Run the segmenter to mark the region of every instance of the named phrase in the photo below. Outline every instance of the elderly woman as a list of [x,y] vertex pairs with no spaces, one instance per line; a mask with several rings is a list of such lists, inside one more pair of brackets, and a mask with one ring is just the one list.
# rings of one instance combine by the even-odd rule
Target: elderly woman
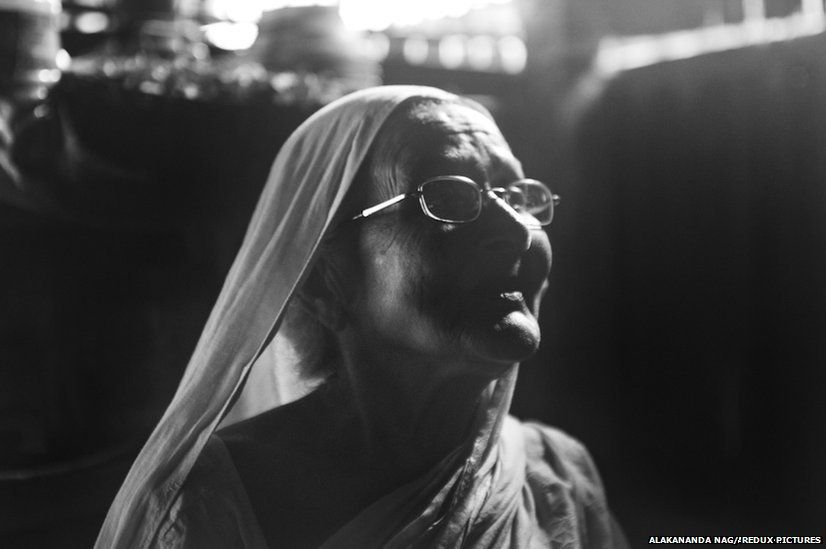
[[[543,184],[526,178],[489,114],[477,104],[438,90],[418,87],[382,87],[356,93],[325,108],[299,128],[279,153],[243,244],[173,402],[134,465],[109,514],[98,541],[98,547],[447,547],[613,547],[623,544],[608,511],[597,472],[583,447],[560,432],[537,424],[523,424],[507,415],[519,363],[536,351],[540,340],[537,316],[551,262],[551,248],[543,227],[551,222],[555,198]],[[276,384],[308,393],[227,427],[217,428],[239,396],[253,364],[274,373]]]

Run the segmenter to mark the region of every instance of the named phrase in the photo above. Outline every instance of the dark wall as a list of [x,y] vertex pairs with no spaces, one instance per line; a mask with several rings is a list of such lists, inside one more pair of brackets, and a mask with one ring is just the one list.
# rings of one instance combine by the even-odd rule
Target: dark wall
[[14,148],[0,151],[0,161],[11,159],[23,175],[20,183],[38,202],[29,210],[0,203],[0,543],[4,547],[63,547],[90,547],[111,501],[135,455],[171,398],[233,258],[277,149],[313,108],[255,104],[215,104],[139,94],[121,89],[117,84],[66,76],[49,98],[47,115],[27,120],[15,134]]

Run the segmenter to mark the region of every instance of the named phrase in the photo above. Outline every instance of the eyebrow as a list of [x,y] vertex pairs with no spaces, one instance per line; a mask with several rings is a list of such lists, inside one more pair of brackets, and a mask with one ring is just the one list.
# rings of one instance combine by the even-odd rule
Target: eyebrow
[[[495,155],[488,156],[487,161],[478,158],[475,154],[467,157],[461,156],[450,159],[442,159],[435,165],[442,170],[434,175],[464,175],[480,183],[492,183],[506,180],[510,182],[520,178],[520,170],[510,162]],[[458,166],[460,173],[448,174],[445,170],[456,172]],[[522,164],[514,158],[520,169]]]

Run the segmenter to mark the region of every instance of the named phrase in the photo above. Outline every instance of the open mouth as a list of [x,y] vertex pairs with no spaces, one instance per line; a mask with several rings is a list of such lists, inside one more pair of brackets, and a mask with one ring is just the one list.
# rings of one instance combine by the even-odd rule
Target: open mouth
[[488,280],[484,285],[479,288],[478,292],[480,295],[491,296],[508,300],[523,300],[525,291],[524,288],[525,284],[516,276],[508,276]]
[[522,292],[518,290],[511,291],[507,291],[499,293],[498,297],[506,301],[517,302],[524,303],[524,297]]
[[509,277],[496,280],[486,284],[475,292],[476,297],[488,307],[502,312],[524,308],[526,303],[525,297],[525,293],[516,277]]

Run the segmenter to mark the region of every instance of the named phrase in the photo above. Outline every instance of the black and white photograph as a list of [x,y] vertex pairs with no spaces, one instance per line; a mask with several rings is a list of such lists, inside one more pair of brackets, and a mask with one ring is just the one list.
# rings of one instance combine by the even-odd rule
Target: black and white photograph
[[826,2],[814,0],[0,0],[0,549],[639,549],[654,546],[805,546],[826,544]]

